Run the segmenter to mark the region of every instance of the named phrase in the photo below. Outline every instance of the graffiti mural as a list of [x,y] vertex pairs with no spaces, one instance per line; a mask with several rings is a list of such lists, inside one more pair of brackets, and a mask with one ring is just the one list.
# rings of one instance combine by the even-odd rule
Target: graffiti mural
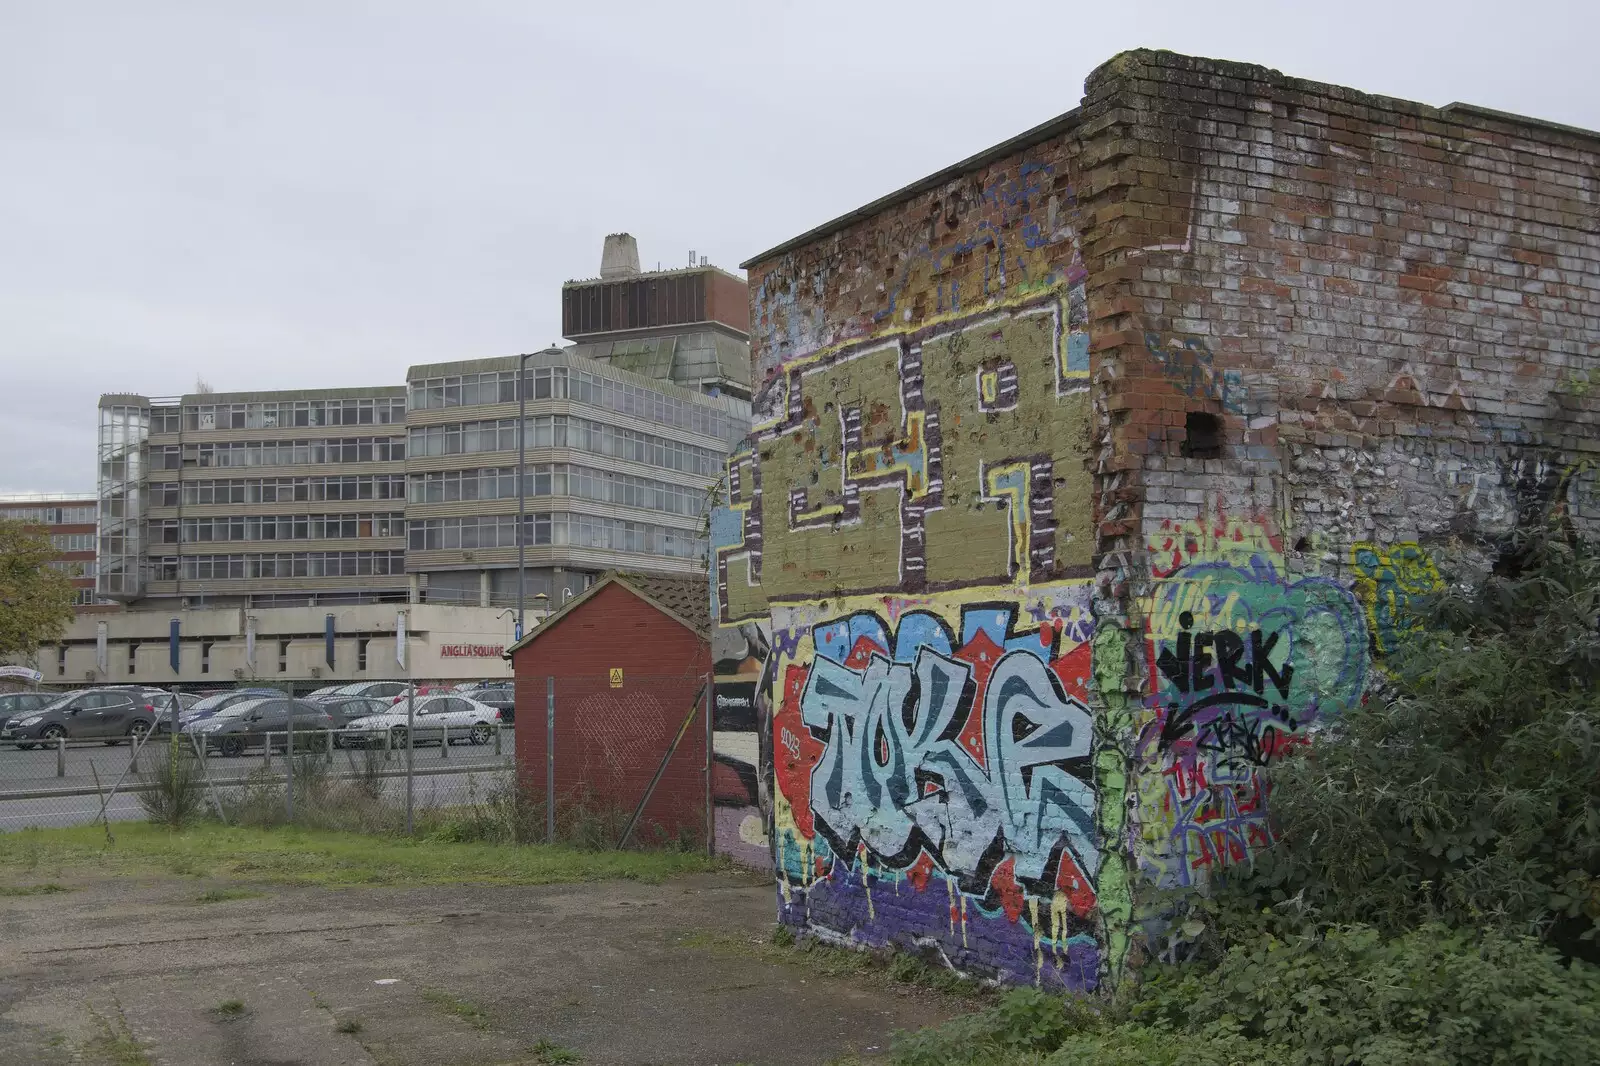
[[1407,640],[1422,629],[1422,621],[1414,614],[1420,600],[1443,589],[1444,584],[1429,553],[1416,542],[1395,543],[1387,551],[1373,544],[1360,542],[1351,547],[1351,563],[1354,571],[1356,591],[1366,610],[1373,647],[1379,655],[1391,654],[1399,650]]
[[1304,742],[1316,725],[1360,700],[1368,666],[1366,616],[1348,589],[1329,578],[1288,574],[1279,538],[1265,518],[1240,521],[1221,517],[1197,522],[1164,522],[1147,544],[1153,588],[1145,607],[1146,654],[1153,688],[1138,734],[1141,858],[1146,873],[1165,884],[1189,885],[1269,844],[1262,768],[1288,749]]
[[1172,337],[1164,341],[1161,334],[1148,331],[1145,335],[1146,350],[1161,368],[1164,376],[1190,399],[1203,398],[1218,402],[1228,413],[1241,414],[1246,412],[1248,392],[1237,369],[1218,367],[1210,348],[1201,337]]
[[1092,628],[1086,581],[1012,590],[1008,599],[984,600],[984,591],[929,597],[853,597],[828,614],[819,605],[773,609],[783,691],[775,719],[778,871],[783,885],[782,920],[867,942],[936,950],[958,970],[981,960],[983,971],[1078,988],[1093,986],[1101,964],[1095,885],[1104,860],[1097,824],[1094,721],[1087,705]]

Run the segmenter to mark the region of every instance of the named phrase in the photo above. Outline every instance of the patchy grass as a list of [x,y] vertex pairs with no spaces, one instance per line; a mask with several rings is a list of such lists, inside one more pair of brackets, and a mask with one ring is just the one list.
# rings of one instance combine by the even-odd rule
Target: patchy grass
[[246,1011],[246,1005],[239,999],[229,999],[221,1002],[214,1008],[216,1014],[221,1017],[228,1018],[238,1017]]
[[424,988],[419,990],[421,997],[439,1009],[460,1019],[478,1029],[489,1029],[491,1024],[488,1014],[479,1007],[471,1002],[443,990]]
[[91,867],[100,874],[161,872],[221,879],[233,877],[295,885],[343,885],[544,884],[620,878],[655,883],[675,875],[721,867],[702,855],[670,851],[587,851],[561,846],[471,842],[455,843],[298,828],[261,829],[199,824],[176,833],[158,825],[134,823],[118,826],[113,844],[99,827],[29,829],[0,835],[0,876],[25,876]]
[[17,886],[6,886],[0,885],[0,898],[23,897],[52,894],[70,891],[65,886],[54,883],[46,883],[42,884]]
[[561,1066],[581,1062],[580,1057],[576,1051],[542,1038],[532,1049],[533,1053],[538,1056],[537,1062],[549,1066]]
[[359,1019],[351,1018],[346,1018],[338,1021],[335,1027],[336,1031],[343,1034],[349,1034],[353,1035],[361,1032],[363,1028],[363,1024]]
[[862,977],[891,984],[906,985],[948,995],[977,998],[993,995],[993,987],[977,981],[963,979],[948,969],[931,965],[916,956],[902,952],[855,950],[828,945],[810,937],[797,940],[789,927],[777,926],[768,938],[749,937],[714,930],[684,934],[676,939],[678,945],[725,955],[735,955],[767,962],[801,967],[814,975],[831,978]]
[[116,1002],[113,1012],[108,1016],[90,1008],[90,1015],[101,1034],[83,1049],[89,1061],[109,1063],[113,1066],[154,1066],[153,1061],[132,1034],[120,1004]]
[[194,901],[199,904],[211,904],[251,898],[260,898],[264,893],[246,889],[218,888],[213,888],[201,893]]

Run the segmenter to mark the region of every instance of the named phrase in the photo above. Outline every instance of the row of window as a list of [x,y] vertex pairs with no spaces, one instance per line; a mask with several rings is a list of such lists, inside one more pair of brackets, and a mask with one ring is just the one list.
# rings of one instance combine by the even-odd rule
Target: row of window
[[274,466],[404,460],[406,452],[406,443],[403,437],[361,438],[290,441],[240,441],[166,446],[151,450],[151,466],[158,470],[171,470],[190,467],[231,467]]
[[[531,515],[525,519],[526,543],[538,545],[566,545],[694,559],[704,552],[705,540],[689,531],[636,522],[576,514],[558,513]],[[467,550],[516,546],[517,515],[413,519],[409,525],[410,550]]]
[[96,576],[97,570],[96,560],[85,560],[75,561],[55,560],[46,564],[53,569],[63,571],[74,577],[92,578]]
[[[401,396],[337,400],[283,401],[192,405],[182,408],[182,427],[188,430],[247,429],[266,429],[284,427],[345,426],[404,423],[405,418],[405,400]],[[178,407],[152,409],[152,432],[178,432]]]
[[[739,419],[713,407],[665,394],[656,390],[565,367],[545,367],[531,371],[531,398],[567,398],[727,440],[739,439],[749,432],[749,418]],[[425,379],[411,383],[411,409],[428,409],[510,402],[518,400],[515,371]]]
[[[644,464],[711,477],[720,471],[724,456],[716,452],[657,436],[576,417],[549,415],[529,418],[527,446],[538,448],[560,447],[610,456]],[[409,437],[412,458],[514,450],[518,447],[516,418],[451,424],[413,429]]]
[[80,606],[91,605],[96,602],[96,590],[91,587],[74,588],[73,600],[72,602],[74,606]]
[[[704,490],[570,464],[537,464],[529,468],[526,494],[530,496],[569,495],[598,501],[686,515],[703,515],[707,497]],[[516,498],[516,467],[496,467],[411,475],[409,503],[433,503]]]
[[[181,500],[186,505],[403,499],[405,494],[405,476],[398,474],[383,474],[226,480],[185,481],[181,483]],[[154,506],[179,506],[180,482],[154,484],[152,489]]]
[[0,520],[10,520],[38,524],[52,525],[73,524],[93,524],[96,520],[97,506],[91,505],[65,507],[19,506],[0,506]]
[[203,518],[170,519],[152,523],[152,541],[158,543],[201,543],[217,541],[247,541],[395,537],[404,536],[405,522],[403,514],[352,514],[342,515],[262,515]]
[[404,574],[404,551],[332,552],[303,552],[165,557],[153,561],[152,576],[157,581],[184,580],[212,580],[258,578],[314,578]]
[[52,547],[60,551],[87,551],[94,550],[96,546],[96,536],[93,532],[79,534],[51,534],[50,539]]

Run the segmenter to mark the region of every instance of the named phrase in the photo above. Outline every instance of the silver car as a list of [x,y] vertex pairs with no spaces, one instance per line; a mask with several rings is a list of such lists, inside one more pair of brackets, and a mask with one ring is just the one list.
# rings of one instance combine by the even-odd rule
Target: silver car
[[[440,743],[447,737],[450,743],[469,742],[476,745],[487,744],[493,739],[495,728],[504,722],[500,711],[476,700],[454,693],[442,693],[417,698],[414,709],[414,745],[425,742]],[[385,711],[354,720],[348,725],[344,743],[382,743],[386,736],[390,748],[406,747],[408,720],[406,704],[402,702]]]

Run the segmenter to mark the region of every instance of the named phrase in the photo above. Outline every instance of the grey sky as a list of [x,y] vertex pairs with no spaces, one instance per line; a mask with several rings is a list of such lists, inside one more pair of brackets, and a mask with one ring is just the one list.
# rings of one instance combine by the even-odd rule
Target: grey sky
[[1116,52],[1141,45],[1266,64],[1288,73],[1440,105],[1458,100],[1600,129],[1600,92],[1592,52],[1600,20],[1593,3],[1390,0],[1323,3],[832,2],[491,2],[88,2],[0,0],[0,493],[93,488],[95,402],[102,391],[181,394],[201,375],[219,391],[401,383],[407,364],[517,353],[559,338],[559,283],[597,273],[602,234],[632,231],[646,268],[686,264],[690,248],[730,270],[751,254],[1077,105],[1086,73]]

